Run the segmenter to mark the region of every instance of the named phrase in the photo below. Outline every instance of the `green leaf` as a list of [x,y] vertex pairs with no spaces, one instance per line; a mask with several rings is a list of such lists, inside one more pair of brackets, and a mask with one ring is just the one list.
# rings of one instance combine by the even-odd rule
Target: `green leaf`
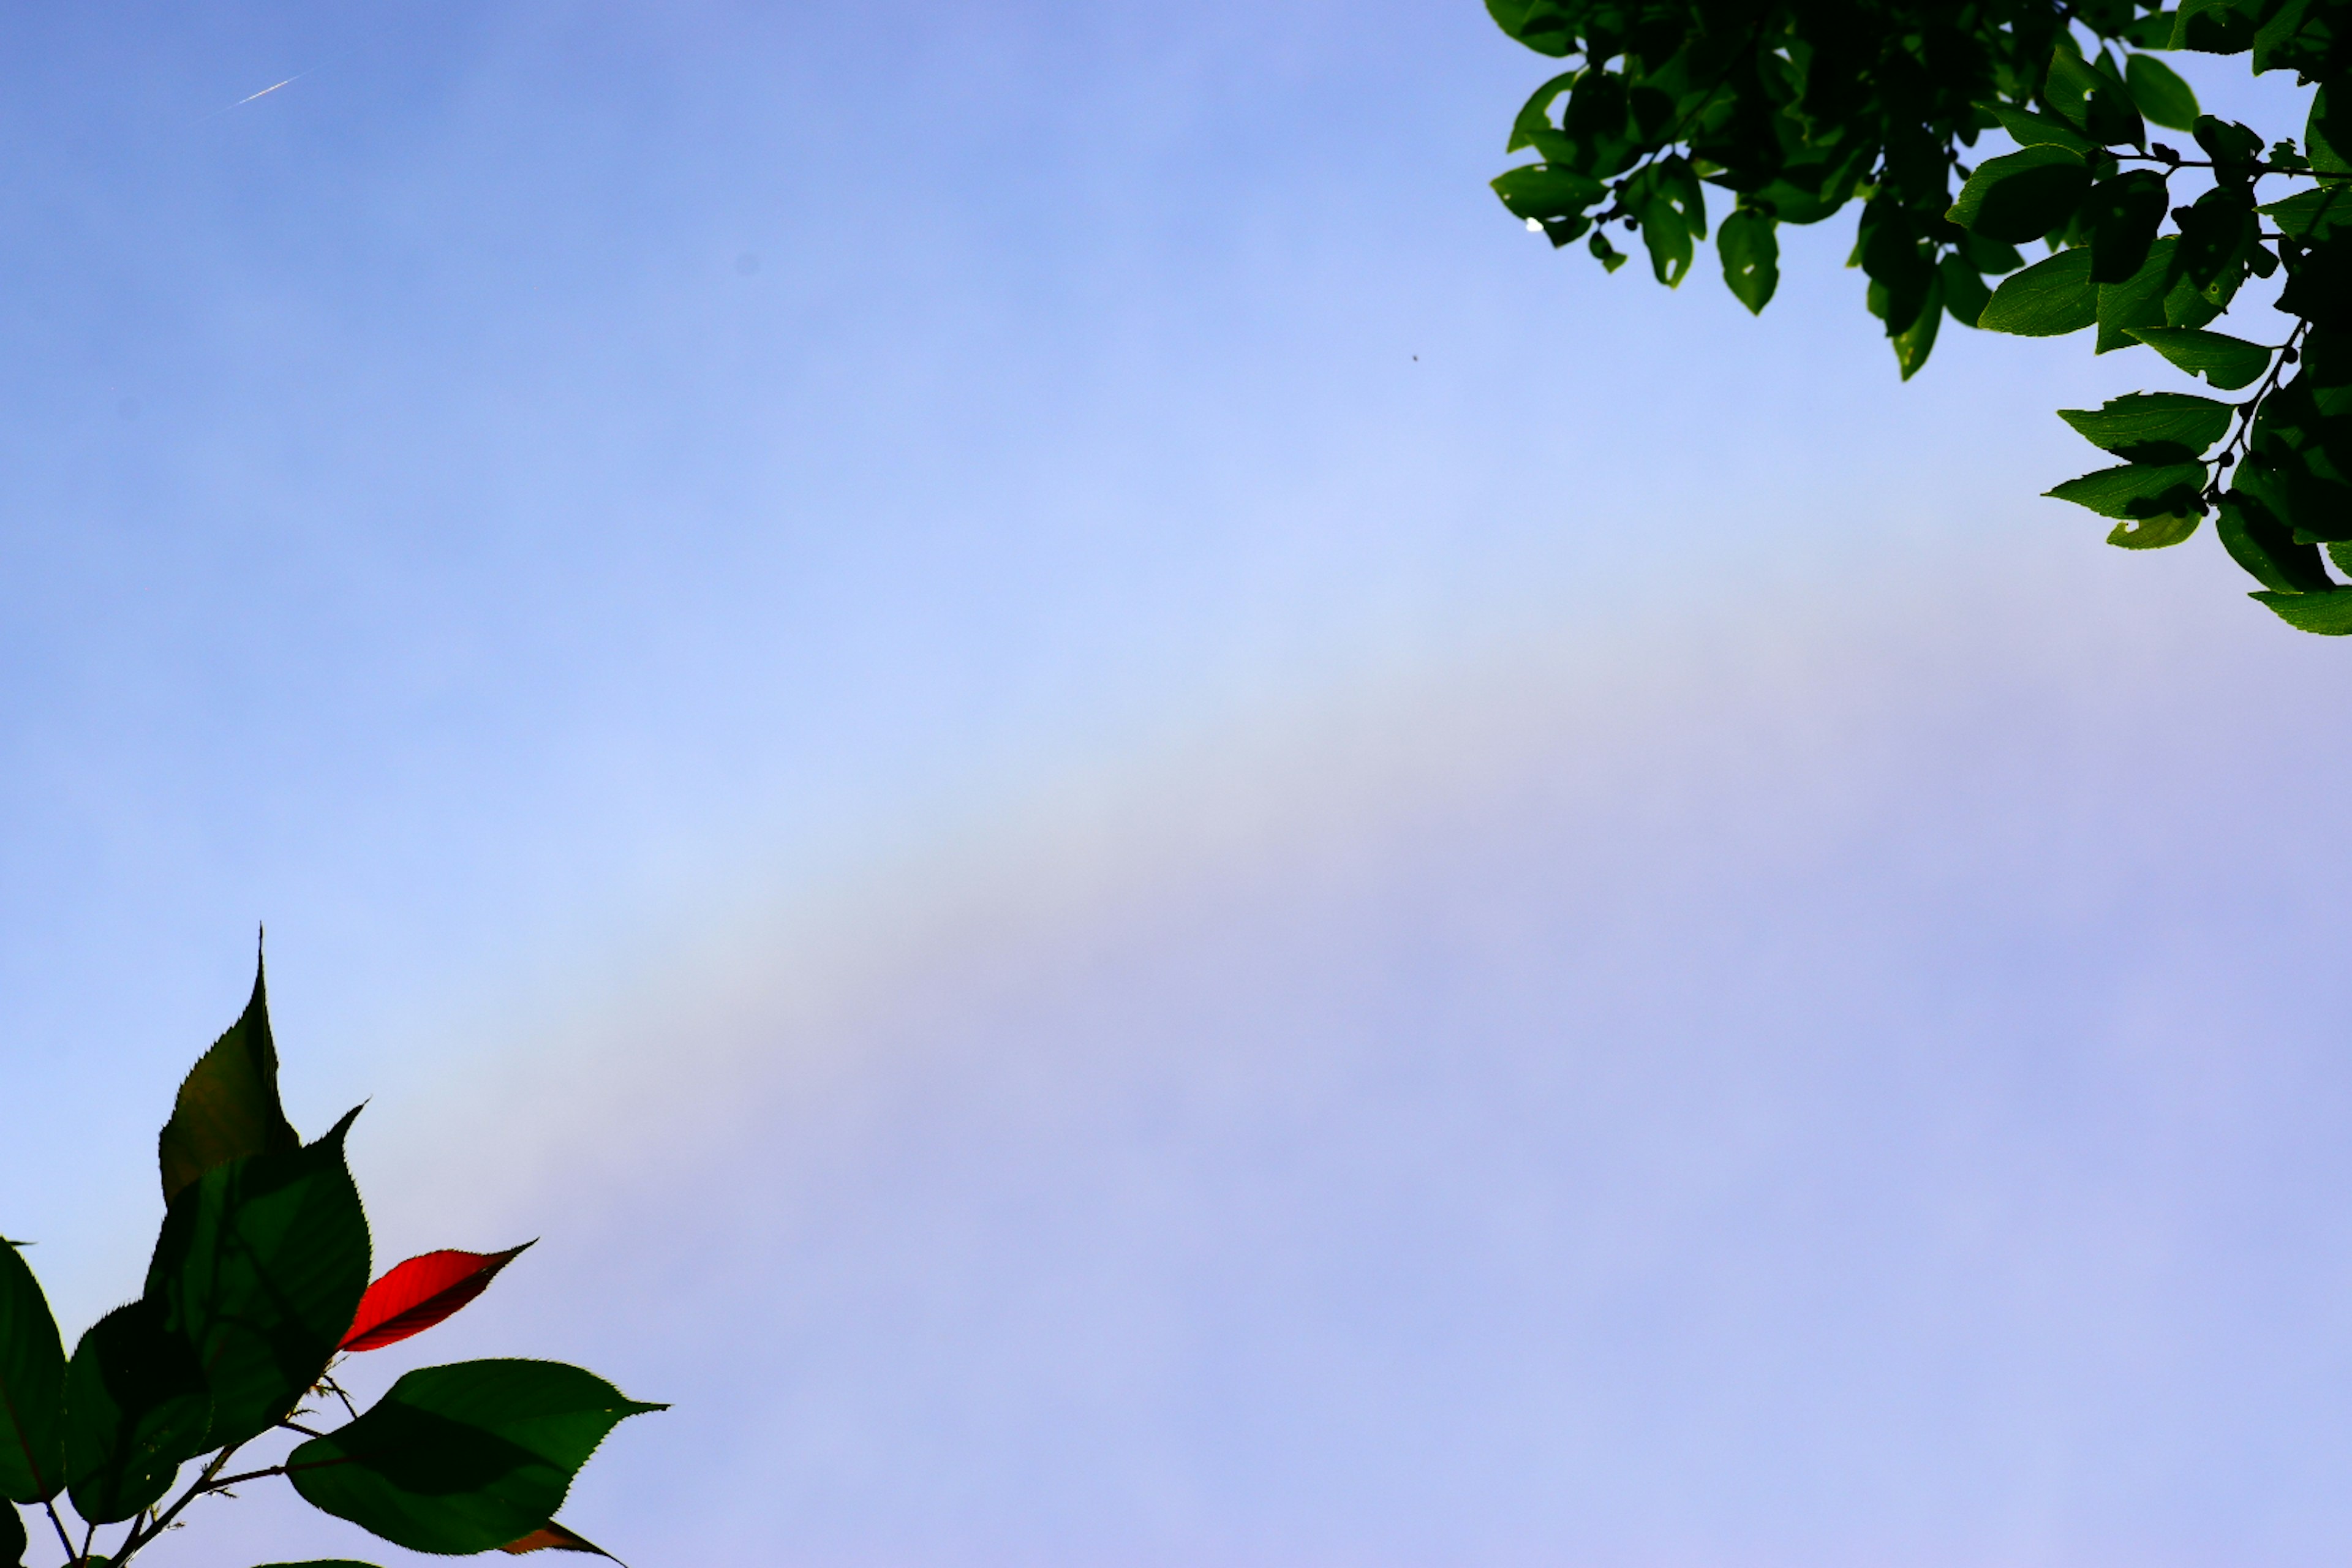
[[331,1359],[368,1285],[371,1263],[368,1227],[342,1150],[355,1109],[318,1142],[294,1152],[257,1156],[215,1166],[171,1206],[151,1263],[145,1292],[164,1310],[166,1326],[195,1349],[213,1405],[208,1447],[240,1443],[276,1425],[315,1383]]
[[2315,239],[2335,232],[2352,230],[2352,187],[2334,184],[2306,190],[2257,209],[2273,219],[2282,232],[2296,238]]
[[[2352,172],[2352,162],[2339,147],[2337,136],[2345,128],[2337,124],[2328,88],[2324,84],[2315,95],[2305,125],[2305,150],[2314,171],[2323,175],[2340,175]],[[2346,136],[2343,144],[2352,146],[2352,136]]]
[[2327,559],[2335,563],[2339,570],[2352,575],[2352,542],[2329,542],[2323,547]]
[[297,1447],[287,1461],[289,1479],[299,1494],[315,1506],[406,1548],[430,1552],[467,1553],[496,1549],[546,1526],[562,1501],[572,1478],[614,1425],[631,1415],[666,1407],[628,1400],[608,1383],[575,1367],[538,1361],[492,1359],[411,1371],[355,1422]]
[[2193,375],[2200,374],[2215,387],[2231,391],[2252,384],[2270,367],[2272,350],[2234,337],[2199,329],[2141,327],[2129,329],[2133,336],[2157,351],[2177,367]]
[[1672,200],[1664,195],[1654,196],[1644,205],[1641,214],[1641,235],[1651,258],[1657,281],[1670,288],[1678,286],[1687,273],[1696,254],[1691,233]]
[[2047,145],[2061,147],[2079,153],[2088,153],[2095,145],[2083,135],[2059,120],[2007,105],[1996,103],[1986,106],[2008,133],[2022,147]]
[[2092,186],[2090,172],[2081,156],[2063,147],[2043,144],[1990,159],[1977,167],[1947,215],[1952,223],[1994,240],[2014,243],[2038,238],[2068,222]]
[[1972,328],[1978,326],[1985,304],[1990,300],[1990,293],[1976,268],[1958,253],[1945,255],[1938,265],[1945,307],[1955,319]]
[[2145,264],[2168,205],[2165,177],[2148,169],[2125,172],[2095,186],[2084,207],[2092,233],[2093,282],[2104,284],[2128,282]]
[[2179,241],[2172,236],[2157,239],[2139,270],[2127,282],[2098,285],[2096,353],[2101,354],[2138,344],[2126,328],[2168,325],[2167,300],[2175,290],[2174,263]]
[[68,1489],[74,1508],[87,1522],[106,1523],[127,1520],[154,1503],[168,1489],[181,1462],[205,1450],[210,1411],[202,1370],[186,1341],[167,1328],[160,1303],[142,1298],[107,1313],[83,1335],[68,1367],[66,1458]]
[[59,1334],[43,1291],[15,1244],[0,1237],[0,1495],[19,1503],[45,1502],[64,1486],[64,1388],[66,1363]]
[[2136,393],[2107,401],[2098,411],[2059,409],[2059,416],[2095,445],[2140,464],[2184,464],[2201,455],[2226,434],[2236,411],[2229,405],[2190,395],[2168,393]]
[[2352,591],[2321,592],[2290,594],[2261,590],[2248,595],[2265,605],[2293,627],[2324,637],[2352,635]]
[[2200,524],[2200,515],[2196,513],[2178,513],[2143,519],[2131,519],[2119,522],[2107,534],[2105,542],[2116,547],[2136,550],[2164,548],[2182,542],[2193,535]]
[[2102,470],[2062,483],[2044,494],[2085,507],[2103,516],[2120,519],[2166,519],[2200,516],[2204,507],[2200,498],[2208,476],[2201,462],[2162,465],[2129,464]]
[[282,1112],[278,1091],[278,1061],[268,1017],[264,973],[257,961],[254,989],[243,1015],[202,1057],[180,1086],[173,1115],[161,1132],[158,1148],[165,1204],[208,1170],[236,1157],[290,1151],[300,1142]]
[[0,1563],[9,1568],[21,1568],[24,1554],[29,1543],[25,1524],[16,1506],[0,1502]]
[[1909,326],[1893,335],[1892,343],[1897,358],[1901,379],[1907,381],[1926,363],[1935,342],[1943,315],[1943,281],[1940,271],[1930,278],[1927,298]]
[[2182,132],[2191,131],[2200,112],[2193,89],[2169,67],[2148,54],[2133,54],[2126,61],[2126,81],[2134,102],[2147,121],[2167,128]]
[[1508,170],[1490,183],[1507,210],[1524,219],[1558,219],[1577,215],[1603,197],[1607,192],[1600,181],[1558,165],[1540,163]]
[[1743,208],[1726,217],[1718,231],[1717,241],[1727,286],[1752,313],[1759,313],[1775,293],[1779,278],[1777,221],[1762,214]]
[[1595,229],[1588,243],[1589,252],[1603,265],[1606,271],[1612,273],[1624,264],[1626,257],[1616,250],[1601,231]]
[[2336,585],[2324,567],[2317,545],[2294,541],[2291,531],[2262,500],[2239,485],[2223,493],[2217,515],[2217,531],[2228,552],[2247,572],[2272,592],[2289,595],[2333,593]]
[[2097,320],[2099,290],[2090,280],[2092,253],[2084,247],[2058,253],[2003,280],[1985,307],[1977,324],[1988,330],[2025,336],[2063,336],[2091,325]]
[[1529,147],[1537,148],[1546,160],[1556,159],[1555,148],[1564,154],[1570,143],[1555,129],[1550,117],[1551,104],[1573,85],[1575,72],[1566,72],[1551,78],[1532,94],[1515,119],[1513,133],[1505,151],[1512,153]]
[[1507,36],[1538,52],[1559,58],[1570,53],[1576,43],[1570,18],[1557,0],[1486,0],[1489,15]]

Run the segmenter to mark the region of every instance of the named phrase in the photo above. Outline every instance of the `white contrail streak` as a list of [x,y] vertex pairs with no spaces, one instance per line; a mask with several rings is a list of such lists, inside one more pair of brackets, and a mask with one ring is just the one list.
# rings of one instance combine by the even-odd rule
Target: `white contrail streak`
[[311,73],[304,71],[265,88],[219,110],[213,111],[195,122],[199,124],[226,113],[275,91]]

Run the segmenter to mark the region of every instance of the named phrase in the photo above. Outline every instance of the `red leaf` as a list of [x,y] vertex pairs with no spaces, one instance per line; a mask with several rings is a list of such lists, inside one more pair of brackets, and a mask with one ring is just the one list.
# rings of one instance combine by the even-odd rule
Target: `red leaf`
[[397,1265],[370,1286],[358,1308],[352,1326],[339,1348],[351,1352],[374,1350],[407,1338],[445,1320],[480,1294],[499,1271],[533,1242],[487,1255],[448,1249],[420,1255]]
[[551,1520],[546,1527],[499,1549],[506,1553],[520,1554],[548,1549],[591,1553],[610,1558],[611,1554]]

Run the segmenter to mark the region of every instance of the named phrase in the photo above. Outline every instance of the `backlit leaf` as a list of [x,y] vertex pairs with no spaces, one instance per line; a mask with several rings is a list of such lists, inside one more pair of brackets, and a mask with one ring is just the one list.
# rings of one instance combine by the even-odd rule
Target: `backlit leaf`
[[364,1215],[344,1158],[343,1141],[356,1110],[324,1137],[295,1152],[256,1156],[213,1168],[172,1207],[156,1247],[145,1288],[170,1328],[194,1348],[213,1405],[209,1447],[241,1442],[277,1424],[318,1380],[348,1329],[369,1280],[370,1244]]
[[2273,610],[2289,625],[2305,632],[2327,636],[2352,636],[2352,590],[2341,590],[2330,593],[2285,594],[2262,590],[2249,595]]
[[[2216,516],[2217,531],[2231,557],[2267,589],[2287,595],[2331,593],[2336,585],[2323,564],[2317,545],[2294,541],[2292,532],[2262,500],[2239,484],[2223,494]],[[2238,477],[2245,477],[2242,465]]]
[[2132,54],[2126,61],[2126,79],[2133,100],[2147,121],[2167,128],[2183,132],[2191,131],[2201,111],[2189,84],[2163,62],[2147,54]]
[[579,1368],[536,1361],[493,1359],[411,1371],[355,1422],[297,1447],[287,1462],[291,1484],[311,1504],[413,1551],[466,1554],[502,1547],[549,1525],[574,1475],[614,1426],[631,1415],[665,1407],[628,1400],[609,1384]]
[[2119,519],[2146,519],[2199,515],[2203,509],[2200,499],[2207,476],[2202,463],[2162,465],[2128,464],[2102,470],[2063,482],[2045,494],[2081,505],[2103,516]]
[[2056,119],[2003,104],[1992,104],[1988,107],[2005,131],[2021,146],[2051,145],[2064,148],[2079,153],[2092,152],[2094,144],[2075,129]]
[[2157,351],[2178,368],[2203,378],[2219,389],[2232,390],[2250,384],[2268,370],[2273,351],[2241,339],[2200,329],[2139,327],[2130,330],[2133,336]]
[[158,1139],[162,1183],[167,1205],[206,1171],[234,1158],[292,1151],[300,1142],[282,1112],[278,1091],[278,1061],[268,1017],[264,973],[258,963],[253,990],[243,1015],[201,1058],[181,1084],[173,1113]]
[[1988,330],[2026,336],[2060,336],[2093,325],[2097,317],[2099,290],[2090,280],[2092,255],[2086,247],[2063,251],[2006,279],[1995,291],[1979,317],[1979,325]]
[[59,1333],[43,1291],[16,1244],[0,1237],[0,1495],[17,1502],[42,1502],[55,1496],[64,1484],[64,1391],[66,1363]]
[[1942,258],[1937,268],[1942,281],[1944,304],[1948,313],[1968,326],[1978,327],[1982,310],[1990,297],[1990,291],[1975,268],[1958,254],[1948,254]]
[[368,1351],[392,1344],[440,1322],[478,1296],[501,1268],[533,1243],[527,1243],[500,1252],[483,1254],[455,1250],[436,1251],[404,1260],[368,1288],[340,1348],[348,1352]]
[[2097,184],[2086,199],[2084,211],[2093,237],[2093,281],[2103,284],[2127,282],[2138,273],[2148,257],[2158,228],[2168,211],[2168,189],[2162,176],[2150,170],[2127,171]]
[[155,1502],[170,1486],[181,1462],[205,1450],[210,1411],[202,1368],[185,1340],[166,1326],[161,1303],[142,1297],[105,1315],[84,1334],[68,1366],[66,1391],[68,1486],[74,1508],[88,1522],[106,1523],[127,1520]]
[[1777,226],[1773,218],[1744,208],[1726,217],[1719,229],[1717,241],[1727,286],[1752,313],[1759,313],[1776,291],[1779,275]]
[[1520,218],[1559,219],[1578,214],[1605,195],[1605,188],[1598,180],[1556,165],[1540,163],[1509,170],[1494,180],[1491,184],[1507,208]]
[[1907,381],[1925,364],[1934,345],[1943,315],[1942,279],[1939,273],[1931,276],[1927,298],[1909,326],[1893,335],[1892,342],[1897,359],[1901,379]]
[[2063,146],[2041,145],[1990,159],[1976,168],[1947,215],[1952,223],[1990,238],[2012,244],[2038,238],[2065,224],[2091,189],[2091,174],[2082,157]]
[[553,1550],[588,1553],[611,1558],[611,1554],[559,1522],[551,1521],[547,1526],[519,1540],[503,1545],[499,1550],[509,1554],[524,1554],[543,1550]]
[[2231,405],[2192,395],[2168,393],[2135,393],[2105,402],[2099,410],[2059,410],[2059,416],[2094,444],[2138,464],[2187,462],[2205,452],[2227,433],[2235,413]]
[[2282,232],[2298,238],[2313,238],[2335,230],[2352,230],[2352,187],[2335,184],[2306,190],[2257,209],[2273,219]]

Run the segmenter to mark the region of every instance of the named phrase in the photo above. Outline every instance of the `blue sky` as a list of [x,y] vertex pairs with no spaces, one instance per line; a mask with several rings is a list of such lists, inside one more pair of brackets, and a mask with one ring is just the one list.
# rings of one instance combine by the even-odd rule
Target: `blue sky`
[[[2352,1527],[2344,1005],[2335,971],[2341,652],[2260,612],[2210,539],[2141,559],[2039,490],[2096,462],[2049,412],[2166,378],[2142,356],[1951,332],[1907,386],[1864,315],[1843,221],[1792,237],[1781,299],[1753,321],[1705,272],[1677,294],[1549,252],[1486,195],[1510,111],[1545,69],[1466,5],[1181,7],[93,5],[6,19],[0,451],[0,1229],[29,1237],[69,1333],[132,1288],[156,1215],[151,1143],[176,1074],[236,1011],[265,919],[289,1107],[307,1131],[369,1099],[352,1146],[383,1255],[546,1237],[464,1317],[357,1370],[509,1352],[573,1358],[675,1409],[620,1431],[565,1514],[635,1563],[2295,1563],[2334,1561]],[[190,1564],[397,1551],[252,1497],[170,1544]]]

